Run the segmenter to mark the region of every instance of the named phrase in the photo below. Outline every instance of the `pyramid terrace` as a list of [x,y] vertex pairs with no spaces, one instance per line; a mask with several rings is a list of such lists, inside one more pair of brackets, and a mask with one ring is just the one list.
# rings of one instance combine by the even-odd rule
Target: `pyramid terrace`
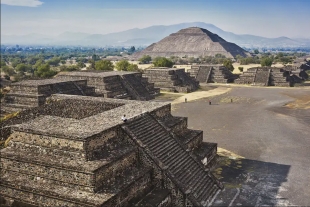
[[[13,126],[8,147],[1,150],[1,174],[0,195],[6,200],[7,204],[18,203],[34,206],[159,206],[206,206],[223,186],[212,174],[210,170],[216,159],[217,144],[202,141],[202,131],[187,129],[187,117],[175,117],[171,115],[171,105],[166,103],[152,102],[57,94],[50,97],[45,105],[22,111],[24,115],[31,114],[31,118]],[[121,118],[125,114],[128,120],[124,123]]]

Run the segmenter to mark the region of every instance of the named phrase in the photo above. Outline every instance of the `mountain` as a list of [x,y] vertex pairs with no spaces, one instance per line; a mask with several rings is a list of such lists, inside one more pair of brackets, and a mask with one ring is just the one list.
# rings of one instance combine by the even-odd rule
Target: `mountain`
[[140,29],[136,28],[120,32],[105,34],[92,34],[82,33],[66,32],[57,36],[47,36],[36,34],[32,34],[20,36],[16,35],[11,36],[5,35],[1,35],[1,40],[2,44],[37,44],[60,45],[70,45],[93,46],[97,46],[101,47],[109,45],[110,46],[146,46],[158,41],[163,38],[182,29],[190,27],[198,27],[206,29],[218,35],[227,41],[232,42],[243,47],[301,47],[310,46],[310,39],[292,39],[285,37],[273,38],[269,38],[246,34],[242,35],[236,34],[222,30],[214,25],[201,22],[194,22],[190,23],[185,23],[170,25],[158,25]]
[[190,28],[183,29],[164,38],[158,42],[152,44],[142,51],[133,54],[131,58],[138,59],[144,55],[148,55],[152,57],[152,58],[161,56],[164,57],[176,56],[181,57],[187,56],[189,57],[210,56],[214,56],[217,54],[221,54],[227,57],[233,58],[239,55],[245,57],[251,55],[235,44],[226,41],[219,36],[205,29],[197,27],[188,27]]

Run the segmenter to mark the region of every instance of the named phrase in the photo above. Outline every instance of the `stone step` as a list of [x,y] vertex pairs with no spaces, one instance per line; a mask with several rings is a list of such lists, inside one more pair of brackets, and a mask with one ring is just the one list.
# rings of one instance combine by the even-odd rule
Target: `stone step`
[[29,109],[33,107],[36,107],[34,106],[27,105],[21,104],[3,104],[5,105],[1,105],[1,110],[6,111],[4,112],[10,113],[24,110]]
[[154,207],[165,206],[169,206],[171,205],[170,192],[168,189],[164,189],[156,188],[149,193],[141,200],[138,203],[134,204],[134,207]]
[[186,147],[187,148],[191,149],[194,148],[199,147],[203,139],[203,131],[199,130],[197,130],[187,129],[182,132],[184,133],[177,133],[177,135],[179,139]]
[[[25,97],[27,98],[21,97],[9,97],[11,98],[6,98],[6,100],[5,100],[7,104],[19,104],[32,106],[36,106],[40,105],[39,102],[39,100],[35,98],[31,98]],[[43,102],[41,102],[41,105],[45,103]]]
[[124,85],[131,94],[131,96],[135,97],[135,99],[140,100],[150,100],[151,98],[151,97],[148,91],[145,87],[141,82],[141,80],[140,80],[133,75],[123,75],[122,77]]
[[73,139],[62,137],[55,137],[51,135],[40,133],[42,134],[31,132],[30,129],[24,128],[20,126],[15,126],[13,127],[12,128],[12,133],[10,136],[10,140],[16,142],[24,143],[27,144],[32,145],[49,148],[62,150],[67,151],[76,152],[80,152],[85,154],[84,149],[84,144],[83,140],[77,139]]
[[125,169],[136,164],[137,160],[137,155],[134,148],[123,146],[122,148],[112,151],[110,156],[103,159],[91,161],[86,161],[82,159],[72,159],[56,155],[41,154],[22,150],[14,152],[9,146],[1,151],[1,157],[2,167],[4,170],[18,172],[35,176],[42,177],[49,180],[53,180],[63,182],[68,184],[77,185],[88,187],[89,191],[95,192],[100,189],[103,182],[117,176],[118,174],[122,174]]
[[166,116],[159,120],[160,122],[161,123],[167,127],[173,132],[176,133],[180,133],[184,130],[187,129],[187,117],[182,117],[170,116]]
[[30,204],[40,206],[53,206],[84,207],[103,206],[104,203],[107,206],[113,206],[114,201],[122,207],[122,203],[127,203],[139,194],[152,186],[150,174],[151,168],[137,167],[126,170],[126,176],[122,176],[110,183],[106,182],[104,186],[100,192],[94,193],[85,191],[75,188],[71,188],[47,179],[34,177],[32,176],[19,173],[9,172],[5,172],[1,177],[0,190],[0,194],[6,197],[11,197]]
[[[193,185],[198,189],[197,191],[198,191],[197,197],[202,197],[202,198],[209,194],[210,189],[212,189],[214,184],[211,179],[205,184],[209,186],[209,189],[205,191],[201,191],[199,192],[199,189],[202,189],[206,186],[203,186],[203,183],[199,182],[198,181],[197,185]],[[201,179],[203,179],[202,177]]]
[[[147,114],[135,120],[130,123],[126,124],[127,129],[130,130],[130,133],[134,134],[138,140],[145,144],[152,153],[153,154],[149,156],[156,156],[158,160],[168,167],[167,172],[171,174],[172,176],[189,189],[192,189],[192,194],[197,194],[201,191],[207,191],[210,186],[210,181],[212,185],[215,183],[211,177],[205,171],[202,165],[194,160],[176,140],[170,135],[168,131],[159,124],[154,118]],[[145,129],[143,137],[139,135],[141,134],[136,132],[139,128],[134,128],[135,122],[139,123],[140,127]],[[157,129],[157,134],[162,130],[161,136],[157,136],[155,140],[152,134],[152,129]],[[193,203],[201,203],[201,198],[197,198],[197,200]],[[153,126],[153,128],[148,128],[149,124]],[[204,178],[198,181],[197,178]],[[204,184],[200,185],[197,184],[201,182]],[[148,143],[154,143],[151,145]],[[142,125],[145,124],[145,127]],[[199,190],[198,186],[200,186]]]
[[39,154],[46,155],[52,154],[60,156],[65,157],[72,159],[86,159],[86,156],[84,151],[69,151],[57,148],[49,147],[45,147],[37,145],[31,144],[29,144],[22,142],[11,140],[10,141],[7,147],[9,147],[14,151],[23,151],[31,153],[33,152],[37,152]]

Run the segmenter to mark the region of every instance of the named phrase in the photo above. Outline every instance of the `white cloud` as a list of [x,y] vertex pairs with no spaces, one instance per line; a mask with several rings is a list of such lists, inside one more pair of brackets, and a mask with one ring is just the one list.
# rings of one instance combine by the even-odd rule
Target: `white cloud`
[[39,0],[1,0],[1,4],[3,4],[13,6],[20,6],[31,7],[35,7],[39,6],[43,4],[44,3]]

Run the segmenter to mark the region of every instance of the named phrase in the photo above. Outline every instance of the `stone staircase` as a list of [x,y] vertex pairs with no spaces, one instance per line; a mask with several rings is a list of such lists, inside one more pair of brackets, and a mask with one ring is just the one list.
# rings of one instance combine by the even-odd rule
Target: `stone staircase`
[[116,137],[111,139],[105,143],[105,147],[95,150],[85,151],[85,147],[81,147],[85,141],[71,137],[57,137],[46,134],[37,134],[21,127],[16,126],[11,134],[9,146],[1,151],[1,162],[0,195],[6,198],[14,198],[14,200],[37,206],[66,206],[70,207],[81,206],[114,206],[121,204],[120,206],[128,206],[132,199],[146,195],[153,187],[151,176],[152,170],[138,163],[138,158],[137,151],[135,147],[127,143],[124,139]]
[[147,100],[154,99],[155,95],[159,94],[159,89],[156,89],[152,83],[149,83],[147,79],[143,79],[141,73],[133,72],[115,71],[105,72],[101,72],[94,71],[90,72],[80,72],[62,73],[57,76],[57,78],[66,80],[70,80],[83,79],[87,80],[89,86],[95,87],[97,97],[98,96],[103,96],[109,98],[124,99],[128,99]]
[[137,100],[148,101],[146,100],[154,99],[154,96],[150,94],[148,90],[146,88],[141,82],[141,80],[138,80],[134,74],[130,74],[126,75],[122,75],[121,78],[123,84],[127,89],[132,97]]
[[255,85],[258,86],[267,86],[269,85],[270,73],[271,70],[268,68],[257,68],[255,77],[254,82]]
[[150,68],[152,69],[147,69],[143,75],[144,78],[148,78],[150,81],[154,83],[154,85],[162,90],[174,92],[178,92],[187,93],[192,92],[198,89],[199,85],[199,81],[198,83],[190,74],[185,72],[185,69],[167,68]]
[[148,91],[151,96],[155,96],[160,94],[160,88],[155,88],[155,84],[150,82],[149,82],[147,77],[143,77],[142,74],[141,75],[140,80],[141,78],[141,83]]
[[213,67],[204,66],[200,66],[199,69],[196,79],[198,81],[201,83],[207,83],[209,81],[210,75],[212,68]]
[[216,163],[217,159],[216,154],[217,156],[217,144],[215,143],[203,142],[203,131],[199,130],[187,129],[187,117],[175,117],[171,115],[168,115],[158,120],[161,125],[182,144],[184,148],[190,151],[193,158],[198,162],[202,164],[205,169],[210,170]]
[[249,69],[239,76],[239,78],[234,81],[235,83],[240,84],[253,84],[255,80],[256,74],[257,69],[255,68],[251,68]]
[[205,171],[201,164],[194,159],[179,141],[172,136],[155,118],[148,114],[144,114],[144,115],[123,125],[123,129],[129,134],[144,148],[150,151],[149,156],[150,156],[159,161],[169,177],[173,177],[176,181],[176,183],[181,190],[189,196],[192,203],[198,205],[206,205],[220,188],[214,177]]
[[294,83],[290,81],[290,78],[286,76],[285,75],[285,71],[284,71],[280,69],[272,68],[270,74],[270,85],[272,86],[289,87],[294,85]]
[[198,70],[199,72],[200,66],[198,65],[191,65],[191,68],[187,71],[189,72],[191,77],[196,78],[197,78]]
[[87,87],[85,80],[70,81],[66,81],[50,79],[46,79],[44,80],[31,80],[23,81],[16,83],[12,83],[10,92],[5,96],[4,102],[2,106],[4,111],[9,112],[24,110],[33,107],[42,106],[45,102],[47,97],[51,96],[53,94],[59,94],[82,95],[94,95],[94,88],[90,87]]
[[192,92],[198,89],[199,87],[199,82],[190,76],[188,72],[187,74],[184,70],[176,70],[175,73],[177,76],[180,81],[181,79],[181,86],[184,87],[188,88],[188,92]]

